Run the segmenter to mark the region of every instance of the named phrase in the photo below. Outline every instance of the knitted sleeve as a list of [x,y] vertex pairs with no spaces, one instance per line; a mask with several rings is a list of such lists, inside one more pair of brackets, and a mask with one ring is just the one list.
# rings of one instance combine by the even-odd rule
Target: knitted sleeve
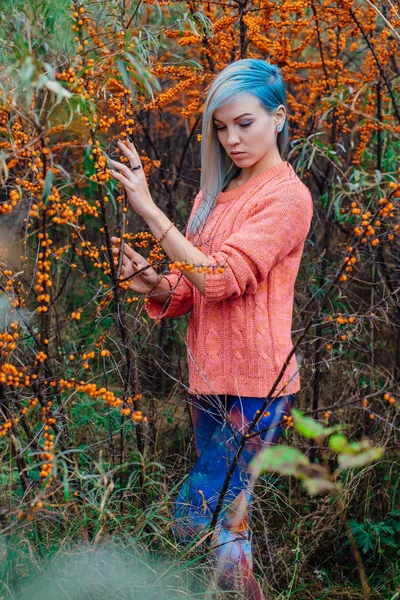
[[145,304],[146,311],[151,319],[174,318],[186,314],[193,308],[193,284],[185,277],[181,273],[178,269],[172,269],[169,275],[165,276],[170,286],[171,292],[170,298],[164,303],[157,300],[155,296],[147,296],[148,301]]
[[[165,276],[169,283],[171,291],[171,297],[164,303],[158,301],[155,296],[147,296],[147,302],[145,306],[146,311],[151,319],[174,318],[183,315],[191,311],[193,307],[193,284],[177,269],[172,269],[169,275]],[[201,190],[196,196],[194,200],[192,209],[187,226],[186,233],[186,237],[188,238],[189,225],[198,206],[202,195]]]
[[271,201],[260,201],[252,210],[241,228],[229,236],[222,245],[218,252],[212,253],[208,256],[209,267],[223,266],[225,271],[221,273],[216,269],[211,273],[207,272],[205,282],[205,300],[211,302],[219,301],[240,296],[245,293],[254,294],[260,281],[265,280],[273,266],[301,244],[303,246],[310,227],[313,209],[311,195],[307,188],[300,189],[296,186],[295,193],[289,194],[287,190],[285,196],[280,195]]

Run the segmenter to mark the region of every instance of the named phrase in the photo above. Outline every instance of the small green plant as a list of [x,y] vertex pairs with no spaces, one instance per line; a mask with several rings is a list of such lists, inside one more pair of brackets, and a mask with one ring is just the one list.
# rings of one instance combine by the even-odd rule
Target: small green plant
[[375,521],[367,517],[362,523],[352,519],[348,521],[356,541],[358,546],[366,557],[370,559],[376,560],[377,554],[383,554],[387,552],[393,553],[393,548],[399,557],[400,555],[400,510],[393,510],[388,513],[387,518],[382,521]]

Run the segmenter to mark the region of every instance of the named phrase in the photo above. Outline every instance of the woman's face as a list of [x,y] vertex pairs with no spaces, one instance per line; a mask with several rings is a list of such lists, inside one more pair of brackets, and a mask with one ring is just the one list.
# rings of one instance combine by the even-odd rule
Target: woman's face
[[219,140],[226,152],[239,167],[244,168],[251,167],[260,161],[264,163],[270,159],[275,160],[279,155],[277,144],[277,135],[276,128],[279,123],[283,126],[286,115],[285,107],[281,104],[273,117],[265,111],[258,98],[250,94],[246,94],[226,105],[215,110],[213,116],[213,120]]

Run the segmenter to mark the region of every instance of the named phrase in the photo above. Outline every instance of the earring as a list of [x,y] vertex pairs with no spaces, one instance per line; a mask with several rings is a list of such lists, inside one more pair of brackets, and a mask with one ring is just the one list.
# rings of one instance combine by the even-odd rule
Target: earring
[[283,128],[283,125],[279,124],[276,129],[277,132],[281,132]]

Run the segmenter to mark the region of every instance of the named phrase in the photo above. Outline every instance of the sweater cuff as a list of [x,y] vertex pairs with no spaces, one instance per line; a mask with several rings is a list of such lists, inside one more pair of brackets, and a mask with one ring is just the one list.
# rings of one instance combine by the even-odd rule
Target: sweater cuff
[[[213,302],[221,301],[231,297],[238,297],[246,291],[240,287],[248,283],[250,267],[246,260],[238,255],[235,261],[235,274],[229,264],[229,256],[225,253],[217,253],[213,256],[208,255],[208,268],[212,268],[212,272],[207,271],[205,279],[205,300]],[[218,271],[219,267],[223,267],[223,272]]]
[[193,308],[193,293],[192,286],[189,281],[182,277],[181,273],[178,270],[178,273],[172,273],[164,277],[168,280],[171,296],[166,302],[161,302],[157,300],[157,296],[147,296],[147,301],[145,304],[145,308],[150,318],[155,319],[173,318],[178,317],[187,313]]
[[212,272],[206,272],[205,281],[205,300],[215,301],[220,300],[226,288],[227,284],[226,277],[227,279],[227,273],[226,268],[222,273],[215,269],[216,262],[213,258],[209,256],[208,259],[208,268],[213,268]]
[[[166,302],[161,302],[157,300],[157,296],[146,296],[147,301],[145,304],[145,309],[150,318],[155,320],[163,318],[168,317],[168,313],[170,309],[171,302],[173,298],[173,293],[170,297]],[[172,288],[170,280],[167,277],[170,288],[170,293]]]

